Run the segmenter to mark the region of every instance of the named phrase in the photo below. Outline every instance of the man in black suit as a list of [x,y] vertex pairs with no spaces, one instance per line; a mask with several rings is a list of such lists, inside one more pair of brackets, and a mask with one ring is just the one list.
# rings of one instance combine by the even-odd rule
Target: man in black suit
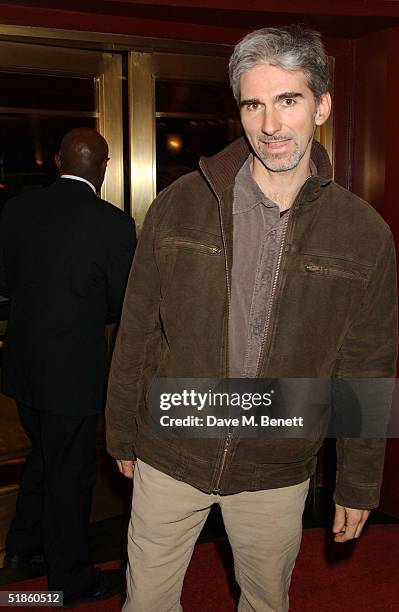
[[49,590],[64,591],[64,604],[105,599],[116,593],[121,585],[116,571],[102,572],[94,567],[89,553],[88,532],[91,499],[96,470],[95,442],[97,417],[103,406],[106,371],[106,348],[105,325],[119,318],[127,278],[136,242],[134,222],[127,215],[96,195],[102,184],[108,160],[108,145],[100,134],[90,129],[74,129],[65,136],[55,160],[61,177],[49,187],[23,194],[8,201],[3,211],[0,223],[0,292],[11,297],[11,309],[3,361],[3,392],[16,399],[22,424],[32,443],[32,452],[27,462],[17,501],[16,515],[7,536],[5,565],[9,567],[28,567],[44,558],[47,568]]

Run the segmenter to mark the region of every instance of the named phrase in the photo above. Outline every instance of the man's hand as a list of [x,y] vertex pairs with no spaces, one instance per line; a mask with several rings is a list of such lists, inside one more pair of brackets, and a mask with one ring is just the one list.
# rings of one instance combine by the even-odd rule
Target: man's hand
[[370,513],[370,510],[356,509],[345,507],[335,504],[335,516],[333,528],[333,532],[336,534],[334,540],[337,542],[342,543],[359,537]]
[[134,472],[135,460],[116,460],[117,465],[120,472],[122,474],[126,477],[132,479],[133,477]]

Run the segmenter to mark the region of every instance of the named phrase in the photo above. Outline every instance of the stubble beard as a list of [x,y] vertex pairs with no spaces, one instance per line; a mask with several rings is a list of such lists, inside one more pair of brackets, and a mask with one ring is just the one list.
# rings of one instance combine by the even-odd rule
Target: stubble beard
[[295,139],[290,138],[294,143],[295,147],[289,158],[284,160],[286,153],[265,153],[262,147],[262,143],[278,142],[287,139],[282,137],[276,138],[272,138],[258,137],[257,142],[257,155],[267,169],[271,171],[276,172],[291,170],[297,167],[303,155],[301,154],[299,144]]

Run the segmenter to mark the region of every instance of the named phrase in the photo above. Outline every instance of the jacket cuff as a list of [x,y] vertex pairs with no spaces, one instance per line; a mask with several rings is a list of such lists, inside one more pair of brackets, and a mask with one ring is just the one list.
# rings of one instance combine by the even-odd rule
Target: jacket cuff
[[107,449],[108,454],[114,458],[120,460],[135,460],[136,456],[133,449],[133,445],[132,440],[127,441],[119,439],[115,435],[108,434],[106,443]]
[[359,486],[347,483],[337,482],[333,499],[335,503],[345,507],[356,509],[362,509],[369,510],[377,508],[379,504],[380,490],[380,485],[372,486]]

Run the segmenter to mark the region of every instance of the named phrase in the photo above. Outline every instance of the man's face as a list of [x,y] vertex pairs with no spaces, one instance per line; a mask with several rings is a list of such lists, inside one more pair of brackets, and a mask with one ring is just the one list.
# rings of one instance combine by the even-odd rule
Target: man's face
[[300,165],[308,167],[309,163],[311,145],[316,125],[320,125],[327,120],[330,110],[330,97],[328,93],[322,95],[318,106],[313,95],[307,84],[303,71],[290,71],[267,64],[261,64],[241,75],[240,83],[240,113],[243,127],[257,159],[269,170],[279,172],[292,170]]

